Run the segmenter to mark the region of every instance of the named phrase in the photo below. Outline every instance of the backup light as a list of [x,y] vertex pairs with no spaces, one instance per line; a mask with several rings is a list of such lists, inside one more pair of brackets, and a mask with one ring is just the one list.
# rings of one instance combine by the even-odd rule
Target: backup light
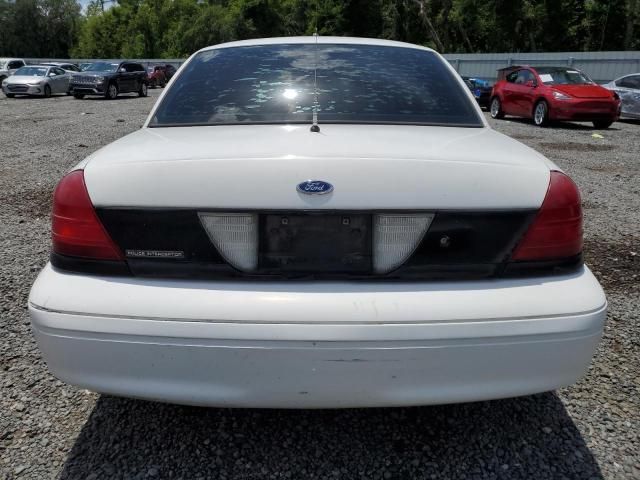
[[373,268],[375,273],[383,274],[392,271],[404,263],[415,250],[427,231],[434,217],[434,214],[402,214],[396,215],[386,214],[374,215],[373,248]]
[[256,214],[216,213],[199,213],[200,220],[210,239],[223,257],[227,261],[234,267],[243,271],[252,271],[257,268],[258,260],[258,220]]

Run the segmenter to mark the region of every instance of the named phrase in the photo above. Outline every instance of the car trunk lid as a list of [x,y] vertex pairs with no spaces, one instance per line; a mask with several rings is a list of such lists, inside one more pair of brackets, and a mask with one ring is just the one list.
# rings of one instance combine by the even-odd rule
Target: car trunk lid
[[[119,140],[90,157],[85,168],[87,187],[94,205],[102,207],[146,207],[240,209],[322,209],[326,210],[397,209],[501,209],[538,208],[542,201],[549,179],[549,165],[543,157],[524,145],[486,128],[360,125],[321,125],[321,133],[310,133],[308,125],[231,126],[146,128]],[[308,179],[327,181],[335,188],[329,195],[306,195],[296,190],[297,185]]]

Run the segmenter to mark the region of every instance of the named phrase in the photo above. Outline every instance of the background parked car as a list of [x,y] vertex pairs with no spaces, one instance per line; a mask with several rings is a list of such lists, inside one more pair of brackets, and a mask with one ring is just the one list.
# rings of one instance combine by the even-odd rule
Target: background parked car
[[621,98],[621,117],[640,119],[640,73],[636,73],[619,78],[603,86],[616,93]]
[[537,126],[545,126],[551,121],[557,120],[593,122],[595,128],[607,128],[620,117],[620,100],[617,94],[606,89],[592,81],[585,73],[570,67],[540,67],[520,66],[501,70],[498,81],[493,88],[490,112],[493,118],[502,118],[506,115],[531,118]]
[[88,62],[90,63],[82,63],[79,65],[80,71],[85,71],[90,69],[90,68],[93,64],[93,62]]
[[26,65],[23,59],[9,58],[0,58],[0,85],[3,80],[11,75],[18,69]]
[[466,76],[461,76],[467,85],[468,88],[470,89],[479,105],[484,108],[489,108],[490,104],[492,89],[491,83],[485,80],[480,79]]
[[170,64],[166,64],[165,66],[164,64],[164,71],[167,83],[173,76],[174,76],[177,70],[176,67]]
[[168,81],[165,72],[165,66],[157,65],[155,66],[149,67],[148,71],[149,79],[149,87],[152,88],[159,86],[163,89]]
[[53,94],[68,92],[71,75],[59,67],[42,65],[29,65],[18,69],[12,76],[5,79],[2,83],[2,89],[7,97],[11,98],[17,95],[38,96],[50,97]]
[[86,70],[74,76],[71,83],[71,91],[75,98],[82,99],[86,95],[94,95],[103,96],[108,99],[114,99],[121,93],[138,93],[139,96],[147,96],[148,80],[148,76],[144,67],[138,63],[124,61],[119,63],[97,62],[93,64]]

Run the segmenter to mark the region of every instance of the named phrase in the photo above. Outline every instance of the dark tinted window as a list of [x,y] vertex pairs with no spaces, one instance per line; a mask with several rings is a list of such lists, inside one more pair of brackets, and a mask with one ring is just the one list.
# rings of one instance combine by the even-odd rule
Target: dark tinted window
[[514,71],[506,76],[506,78],[507,82],[514,83],[515,83],[518,77],[519,73],[518,71]]
[[453,73],[434,53],[413,48],[349,45],[284,44],[216,49],[202,52],[189,62],[160,104],[150,124],[154,126],[197,124],[276,123],[311,122],[314,108],[314,67],[317,67],[317,107],[319,123],[384,123],[483,126],[474,107]]
[[23,61],[11,61],[10,63],[9,61],[7,68],[10,69],[17,69],[25,65]]
[[528,70],[519,70],[517,76],[515,83],[520,84],[525,84],[530,81],[534,81],[534,75]]
[[617,86],[623,87],[625,88],[640,89],[640,75],[636,75],[632,76],[626,77],[617,82]]

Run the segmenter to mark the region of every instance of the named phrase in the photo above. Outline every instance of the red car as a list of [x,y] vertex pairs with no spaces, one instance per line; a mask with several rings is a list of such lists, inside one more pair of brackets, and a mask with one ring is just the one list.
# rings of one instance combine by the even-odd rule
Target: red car
[[157,66],[153,67],[148,67],[148,71],[149,85],[150,88],[155,88],[158,86],[164,88],[168,80],[166,76],[165,70],[165,66]]
[[493,88],[490,107],[491,117],[499,119],[507,115],[530,118],[539,126],[546,126],[549,122],[558,120],[573,121],[586,121],[593,122],[595,128],[608,128],[620,115],[620,99],[618,95],[593,82],[585,73],[570,67],[541,67],[519,66],[501,70],[498,81]]

